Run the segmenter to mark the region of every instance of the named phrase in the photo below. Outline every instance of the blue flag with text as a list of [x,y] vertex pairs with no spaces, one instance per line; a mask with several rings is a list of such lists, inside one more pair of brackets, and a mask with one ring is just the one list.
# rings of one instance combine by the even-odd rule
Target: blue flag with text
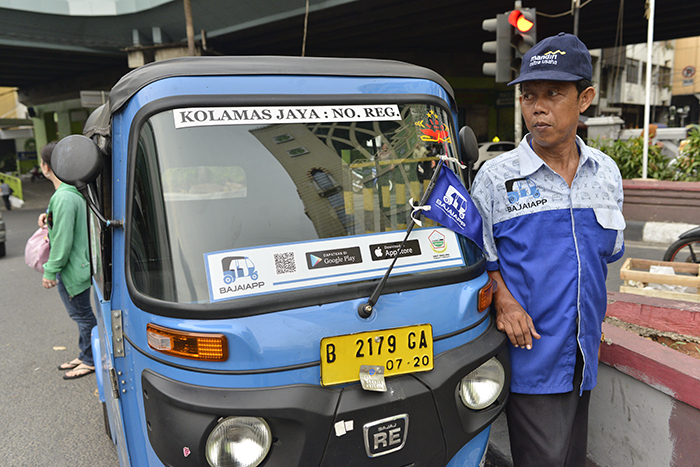
[[483,247],[482,218],[464,186],[454,173],[448,168],[443,166],[439,174],[433,189],[424,205],[430,206],[430,210],[423,210],[423,215],[439,223],[445,227],[472,240],[481,248]]

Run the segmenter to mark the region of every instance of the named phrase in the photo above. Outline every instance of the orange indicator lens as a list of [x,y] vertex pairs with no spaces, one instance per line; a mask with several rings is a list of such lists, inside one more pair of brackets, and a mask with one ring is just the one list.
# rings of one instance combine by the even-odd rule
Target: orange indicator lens
[[495,292],[496,284],[490,277],[488,283],[484,287],[480,289],[478,296],[478,311],[481,312],[489,308],[489,307],[492,302],[493,293]]
[[228,357],[228,346],[226,337],[222,334],[214,334],[190,332],[170,329],[149,323],[147,326],[147,337],[149,346],[155,350],[173,356],[184,358],[206,361],[225,361]]

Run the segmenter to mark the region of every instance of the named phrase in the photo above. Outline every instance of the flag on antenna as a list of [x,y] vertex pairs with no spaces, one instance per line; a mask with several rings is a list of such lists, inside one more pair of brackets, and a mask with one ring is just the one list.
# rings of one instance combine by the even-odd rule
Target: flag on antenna
[[426,201],[424,206],[416,208],[412,216],[420,209],[425,216],[439,223],[445,227],[472,240],[481,248],[483,248],[482,219],[477,209],[463,184],[448,167],[442,166],[432,191]]

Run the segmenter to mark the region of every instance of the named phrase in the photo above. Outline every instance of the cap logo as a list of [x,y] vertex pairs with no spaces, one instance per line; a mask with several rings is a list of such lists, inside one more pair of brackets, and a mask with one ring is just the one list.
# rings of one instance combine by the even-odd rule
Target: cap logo
[[548,65],[558,65],[558,60],[559,55],[564,55],[567,53],[562,51],[558,50],[556,51],[549,51],[541,55],[535,55],[530,58],[529,65],[531,67],[535,66]]

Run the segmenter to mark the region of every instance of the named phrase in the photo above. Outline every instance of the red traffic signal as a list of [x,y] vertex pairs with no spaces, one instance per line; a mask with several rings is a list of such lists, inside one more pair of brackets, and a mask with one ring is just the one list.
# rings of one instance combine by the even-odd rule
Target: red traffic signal
[[513,27],[511,30],[511,44],[515,51],[516,58],[520,57],[537,43],[536,20],[536,9],[522,7],[512,11],[508,15],[508,22]]
[[524,33],[529,31],[534,27],[534,22],[527,18],[523,12],[519,10],[513,10],[509,15],[508,20],[511,25],[516,28],[519,32]]

